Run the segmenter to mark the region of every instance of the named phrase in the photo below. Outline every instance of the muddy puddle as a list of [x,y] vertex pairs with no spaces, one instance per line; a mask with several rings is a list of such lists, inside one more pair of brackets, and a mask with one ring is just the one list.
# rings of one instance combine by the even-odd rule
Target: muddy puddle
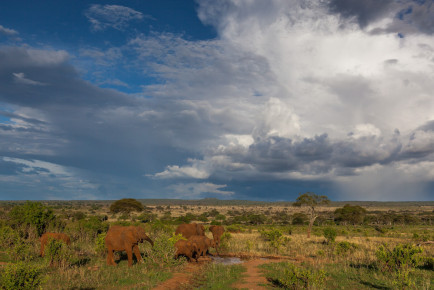
[[213,262],[216,263],[226,265],[230,265],[239,264],[243,263],[243,260],[241,258],[237,257],[222,257],[215,256],[211,257]]

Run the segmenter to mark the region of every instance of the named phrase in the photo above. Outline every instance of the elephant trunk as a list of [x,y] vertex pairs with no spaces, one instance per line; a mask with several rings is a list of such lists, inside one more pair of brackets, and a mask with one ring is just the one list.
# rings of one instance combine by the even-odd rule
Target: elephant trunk
[[154,246],[154,242],[147,236],[146,235],[145,240],[148,241],[152,246],[153,247]]

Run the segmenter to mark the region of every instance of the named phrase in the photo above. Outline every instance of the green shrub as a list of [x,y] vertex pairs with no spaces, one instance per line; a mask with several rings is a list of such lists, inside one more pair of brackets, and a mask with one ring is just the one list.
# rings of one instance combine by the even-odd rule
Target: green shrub
[[106,254],[105,239],[107,233],[100,233],[95,240],[95,252],[99,255],[104,255]]
[[29,225],[35,227],[39,236],[41,236],[44,232],[49,223],[52,222],[55,218],[53,211],[39,202],[33,202],[27,201],[25,204],[16,206],[11,210],[9,214],[13,223],[18,226],[25,225]]
[[265,240],[268,241],[273,249],[277,250],[283,245],[284,241],[283,234],[280,230],[276,229],[273,229],[268,231],[264,230],[260,230],[261,237]]
[[55,266],[66,267],[70,266],[72,262],[72,254],[68,247],[67,246],[63,241],[51,238],[46,245],[45,248],[44,255],[45,253],[45,258],[49,263],[51,266]]
[[223,250],[223,251],[228,249],[229,247],[229,242],[232,238],[232,235],[228,232],[226,230],[221,237],[220,241],[219,250]]
[[14,244],[16,243],[19,238],[19,236],[17,232],[10,227],[8,226],[3,226],[1,227],[0,228],[0,248],[8,248]]
[[173,232],[173,229],[171,225],[164,223],[163,222],[159,220],[155,220],[151,225],[151,232],[153,232],[155,234],[164,233],[169,234]]
[[33,246],[30,242],[29,240],[21,239],[23,238],[18,238],[7,250],[8,253],[11,258],[16,261],[29,261],[33,260],[37,257],[37,253],[34,250]]
[[156,237],[154,241],[154,245],[151,249],[147,249],[146,254],[147,254],[144,259],[145,263],[147,263],[155,267],[163,268],[176,266],[184,263],[185,259],[175,259],[175,255],[176,249],[174,246],[178,240],[183,239],[182,235],[169,234],[164,232],[160,232],[160,234]]
[[387,244],[383,244],[377,251],[376,254],[379,264],[383,270],[393,271],[397,271],[403,268],[414,268],[420,263],[422,258],[419,254],[423,252],[422,248],[414,246],[410,244],[398,244],[392,251],[388,249]]
[[391,274],[394,279],[395,284],[400,288],[413,287],[415,283],[409,274],[413,271],[415,267],[421,263],[422,259],[420,254],[424,251],[421,247],[416,247],[410,244],[399,244],[391,251],[385,243],[377,250],[376,255],[378,260],[377,262],[379,266],[382,270],[387,272]]
[[156,214],[148,213],[149,212],[145,212],[137,216],[137,220],[143,223],[147,223],[152,222],[156,220],[157,216]]
[[340,255],[348,254],[349,253],[353,253],[358,247],[358,245],[347,241],[343,241],[338,243],[337,242],[335,249],[335,254]]
[[310,289],[315,288],[322,289],[326,277],[325,272],[321,270],[315,271],[308,269],[296,266],[287,262],[280,263],[271,263],[263,267],[268,270],[266,274],[267,279],[277,286],[286,289]]
[[324,237],[325,237],[328,244],[333,243],[334,243],[337,236],[337,234],[336,230],[330,227],[328,227],[324,229],[323,232]]
[[307,215],[303,213],[294,213],[292,217],[292,224],[295,225],[302,225],[307,224],[307,223],[309,219]]
[[39,287],[43,283],[42,272],[40,268],[34,266],[27,263],[21,262],[16,263],[5,266],[1,274],[0,280],[0,284],[3,289],[34,289]]
[[244,229],[239,225],[229,225],[226,227],[226,231],[234,233],[240,233],[244,232]]

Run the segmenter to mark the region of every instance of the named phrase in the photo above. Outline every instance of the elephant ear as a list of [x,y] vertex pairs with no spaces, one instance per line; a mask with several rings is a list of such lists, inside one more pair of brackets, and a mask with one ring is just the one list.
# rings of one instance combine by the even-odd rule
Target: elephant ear
[[136,237],[137,241],[141,241],[145,238],[146,234],[144,228],[140,226],[136,226],[135,229],[134,233],[135,235],[135,239]]

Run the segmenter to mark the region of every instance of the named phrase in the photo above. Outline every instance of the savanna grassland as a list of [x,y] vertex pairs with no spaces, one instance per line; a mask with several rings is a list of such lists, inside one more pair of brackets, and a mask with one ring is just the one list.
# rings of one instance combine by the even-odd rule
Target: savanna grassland
[[[434,289],[434,202],[335,202],[322,206],[316,206],[314,220],[310,238],[307,234],[312,215],[309,207],[296,207],[290,202],[225,201],[212,199],[194,201],[176,200],[139,200],[142,207],[133,211],[113,208],[114,201],[82,201],[0,202],[0,284],[3,289],[41,288],[46,289],[141,289],[178,287],[184,289],[216,289],[249,288],[246,283],[255,275],[260,276],[255,287],[270,288],[301,289]],[[198,262],[187,263],[184,258],[174,259],[174,243],[180,238],[174,234],[177,225],[190,222],[202,223],[207,228],[210,224],[223,225],[226,231],[221,240],[220,251],[221,257],[239,257],[242,263],[231,265],[219,264],[208,258],[201,258]],[[136,263],[128,268],[125,252],[116,252],[117,267],[106,265],[106,255],[104,245],[105,234],[111,225],[143,225],[154,243],[154,248],[148,243],[139,244],[144,263]],[[39,257],[40,244],[39,237],[44,232],[66,233],[71,239],[71,246],[53,240],[47,247],[45,257]],[[254,274],[250,273],[248,261],[257,261]],[[212,237],[210,232],[206,230],[207,236]],[[212,248],[210,253],[217,254]]]

